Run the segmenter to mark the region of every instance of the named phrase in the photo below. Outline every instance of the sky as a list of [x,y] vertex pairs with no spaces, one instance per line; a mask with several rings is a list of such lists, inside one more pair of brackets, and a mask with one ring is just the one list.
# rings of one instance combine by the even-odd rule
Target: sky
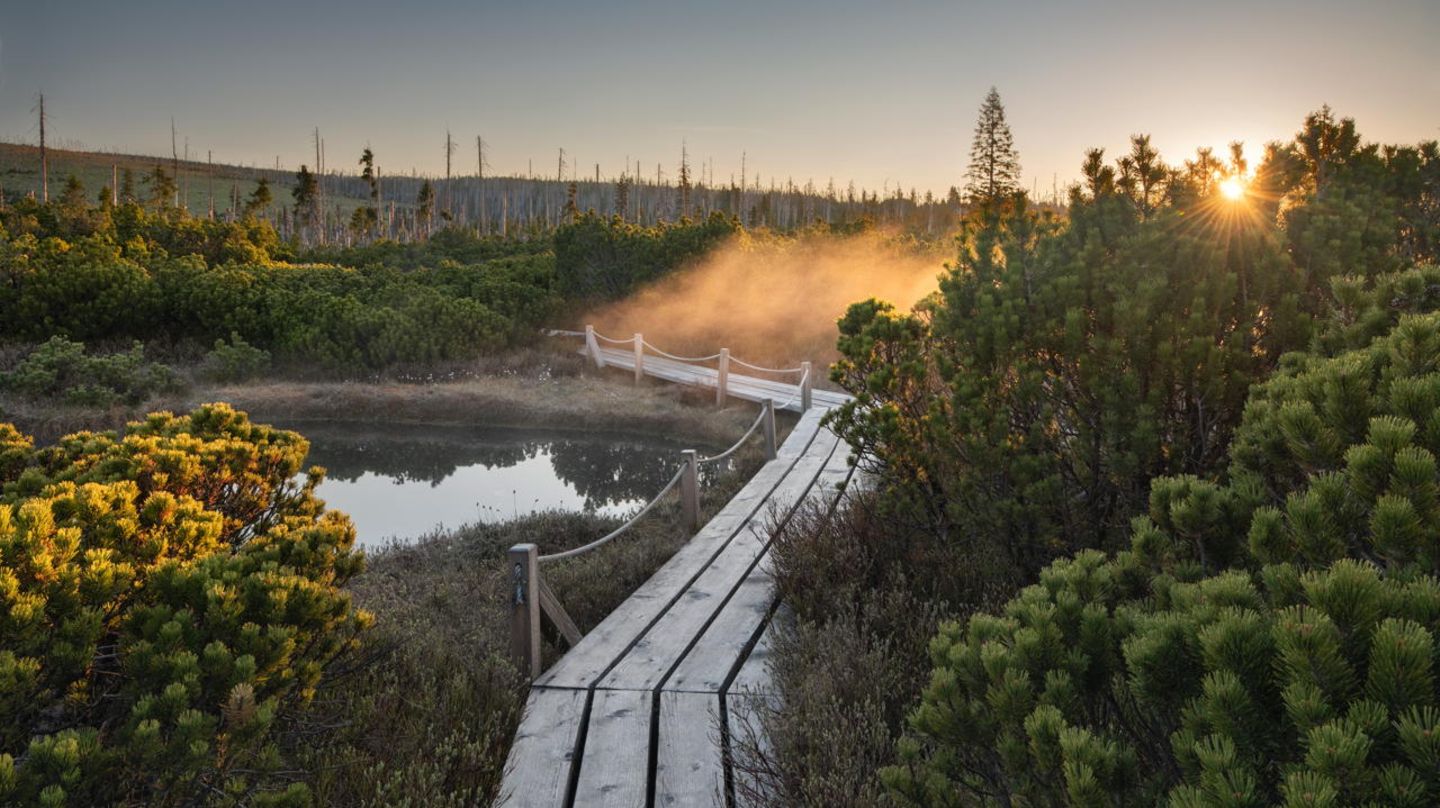
[[1326,103],[1355,120],[1367,140],[1410,143],[1440,137],[1440,2],[1433,0],[1262,2],[1079,2],[1072,0],[977,2],[726,0],[722,2],[414,0],[252,0],[248,2],[153,0],[0,0],[0,141],[36,143],[35,98],[44,92],[52,144],[168,156],[171,118],[193,158],[295,169],[314,160],[311,130],[320,127],[329,168],[351,168],[367,144],[384,173],[443,174],[446,128],[459,144],[453,171],[474,174],[477,134],[487,141],[488,173],[556,175],[557,149],[564,147],[573,173],[610,178],[639,159],[647,176],[675,177],[683,143],[695,167],[712,164],[717,183],[738,175],[744,153],[748,176],[783,182],[936,190],[962,184],[978,106],[992,84],[1004,99],[1027,185],[1045,194],[1075,178],[1085,149],[1099,145],[1116,157],[1133,133],[1147,133],[1172,163],[1239,138],[1255,156],[1265,141],[1292,137],[1307,113]]

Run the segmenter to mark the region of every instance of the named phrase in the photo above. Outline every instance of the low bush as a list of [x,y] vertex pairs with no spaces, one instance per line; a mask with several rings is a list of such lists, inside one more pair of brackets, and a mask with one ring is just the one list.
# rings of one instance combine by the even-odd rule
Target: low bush
[[354,642],[369,619],[340,587],[362,567],[350,522],[313,498],[317,472],[296,483],[308,446],[299,435],[253,424],[226,405],[207,405],[183,417],[161,412],[118,433],[79,433],[41,450],[8,425],[0,425],[0,804],[56,806],[238,804],[304,805],[308,790],[289,773],[275,743],[275,730],[309,700],[330,663]]
[[886,804],[887,797],[876,772],[895,761],[895,742],[907,711],[925,685],[925,650],[940,621],[997,602],[1004,589],[1000,558],[960,557],[874,492],[849,496],[833,511],[808,506],[775,533],[772,556],[781,609],[776,618],[772,671],[775,700],[752,700],[748,709],[735,707],[740,731],[734,741],[738,805],[790,805],[869,806]]
[[224,339],[216,339],[212,351],[207,354],[201,363],[200,372],[203,376],[218,381],[233,382],[242,381],[260,376],[269,368],[271,359],[269,352],[251,345],[238,334],[232,333],[228,344]]
[[118,404],[138,404],[159,393],[175,391],[180,385],[179,377],[169,366],[145,360],[143,344],[136,342],[129,351],[105,355],[87,354],[84,344],[56,336],[37,347],[18,363],[14,370],[0,374],[0,388],[35,399],[45,399],[79,406],[106,407]]
[[1403,318],[1388,336],[1339,357],[1292,356],[1278,375],[1253,391],[1230,453],[1229,479],[1223,485],[1190,478],[1162,478],[1153,485],[1148,515],[1134,522],[1131,550],[1109,558],[1093,550],[1055,563],[999,613],[945,625],[931,647],[932,679],[910,721],[914,734],[900,746],[902,762],[884,773],[894,795],[912,805],[1018,804],[1222,806],[1431,805],[1440,795],[1440,680],[1436,674],[1440,602],[1440,315]]

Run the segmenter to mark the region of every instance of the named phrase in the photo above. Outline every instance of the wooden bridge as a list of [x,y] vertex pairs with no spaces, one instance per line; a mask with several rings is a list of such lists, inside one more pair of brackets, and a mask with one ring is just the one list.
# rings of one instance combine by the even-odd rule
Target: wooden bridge
[[[512,548],[510,557],[516,580],[513,648],[537,673],[508,761],[499,804],[506,806],[626,806],[733,806],[738,776],[729,763],[741,716],[752,701],[769,697],[767,658],[775,604],[770,563],[771,526],[786,521],[806,501],[832,508],[852,478],[848,446],[820,424],[824,411],[849,399],[841,394],[811,389],[809,364],[790,369],[764,368],[730,359],[727,352],[708,357],[680,357],[656,351],[637,334],[630,347],[588,331],[555,333],[585,337],[584,351],[595,363],[678,382],[716,388],[719,401],[727,396],[763,403],[755,425],[727,452],[704,460],[690,453],[657,500],[679,484],[686,518],[698,516],[694,470],[698,464],[730,455],[759,429],[766,435],[768,460],[746,486],[655,574],[592,631],[581,638],[539,573],[540,563],[586,551],[621,536],[625,528],[573,551],[543,557],[532,544]],[[571,641],[571,649],[548,670],[538,672],[540,613],[548,614]],[[800,411],[800,418],[782,446],[773,445],[773,412],[779,408]],[[799,375],[794,384],[730,371],[732,365],[759,373]]]

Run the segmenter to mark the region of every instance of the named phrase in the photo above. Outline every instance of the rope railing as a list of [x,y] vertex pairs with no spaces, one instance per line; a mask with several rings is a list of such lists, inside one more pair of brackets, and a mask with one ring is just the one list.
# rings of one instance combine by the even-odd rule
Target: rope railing
[[540,564],[578,557],[602,547],[629,531],[676,488],[680,487],[681,519],[684,528],[693,533],[700,529],[699,468],[701,464],[715,463],[732,456],[753,436],[757,429],[764,429],[766,461],[777,457],[774,401],[765,400],[754,422],[732,446],[719,454],[701,459],[695,450],[683,450],[681,466],[657,494],[620,526],[608,533],[583,545],[562,551],[540,555],[536,544],[530,543],[513,545],[508,552],[512,582],[511,653],[517,664],[533,678],[539,675],[541,666],[540,625],[542,613],[552,621],[572,647],[581,640],[580,631],[541,574]]
[[657,355],[677,361],[686,362],[706,362],[721,358],[722,354],[718,352],[711,355],[700,357],[691,357],[675,355],[667,352],[642,339],[642,343]]
[[[807,361],[794,368],[775,368],[749,362],[732,356],[728,348],[723,348],[717,353],[704,356],[687,356],[670,353],[649,342],[639,332],[628,339],[617,339],[600,333],[591,325],[587,325],[585,331],[549,330],[541,332],[553,336],[583,336],[585,341],[583,353],[589,357],[596,367],[602,369],[607,366],[607,351],[602,351],[600,342],[618,346],[628,345],[632,347],[634,356],[631,366],[637,384],[641,382],[646,373],[645,361],[648,350],[657,356],[683,363],[706,363],[719,360],[713,371],[717,406],[723,406],[730,395],[729,386],[730,365],[734,363],[742,368],[762,373],[779,374],[800,374],[796,392],[779,407],[786,408],[799,399],[801,411],[810,409],[813,392],[813,375],[811,363]],[[709,377],[701,375],[689,381],[709,387]],[[755,382],[749,382],[751,397],[757,392]],[[758,379],[757,382],[778,383],[773,380]],[[609,360],[616,361],[613,350],[609,354]],[[666,376],[666,371],[660,370],[657,375]],[[760,384],[759,391],[767,389]]]
[[699,459],[700,464],[716,463],[725,460],[737,452],[747,441],[766,421],[768,417],[773,426],[773,413],[772,402],[767,400],[753,423],[732,446],[719,454]]
[[795,392],[785,401],[775,407],[783,409],[800,398],[803,410],[808,410],[810,405],[811,388],[809,383],[812,369],[808,362],[802,367],[802,375]]
[[585,554],[604,545],[626,532],[660,502],[681,480],[687,469],[683,464],[658,494],[621,526],[610,533],[585,545],[565,551],[537,556],[537,563],[545,563],[566,559]]
[[[724,351],[704,356],[686,356],[670,353],[651,343],[638,334],[626,339],[619,339],[607,336],[591,328],[587,331],[579,331],[559,329],[542,329],[541,333],[546,336],[567,337],[586,337],[593,336],[596,340],[616,345],[633,345],[639,340],[642,345],[658,356],[681,362],[706,362],[715,360],[724,356]],[[788,368],[774,368],[749,362],[731,355],[729,361],[742,367],[758,372],[777,374],[805,373],[805,365]]]
[[742,360],[732,356],[731,361],[736,364],[755,371],[779,374],[788,373],[803,373],[805,370],[804,366],[799,366],[792,368],[772,368],[756,365]]

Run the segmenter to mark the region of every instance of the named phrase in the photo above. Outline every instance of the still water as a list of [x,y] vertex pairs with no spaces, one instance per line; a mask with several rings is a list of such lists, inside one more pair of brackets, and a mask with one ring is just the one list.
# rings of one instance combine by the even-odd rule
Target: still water
[[479,521],[500,521],[544,510],[589,511],[618,516],[633,512],[666,484],[679,466],[679,451],[692,447],[707,455],[712,449],[662,437],[463,427],[378,425],[340,422],[277,424],[300,432],[312,442],[308,463],[325,467],[328,473],[317,493],[331,507],[348,513],[355,522],[360,545],[375,547],[392,539],[411,540],[438,528],[452,528]]

